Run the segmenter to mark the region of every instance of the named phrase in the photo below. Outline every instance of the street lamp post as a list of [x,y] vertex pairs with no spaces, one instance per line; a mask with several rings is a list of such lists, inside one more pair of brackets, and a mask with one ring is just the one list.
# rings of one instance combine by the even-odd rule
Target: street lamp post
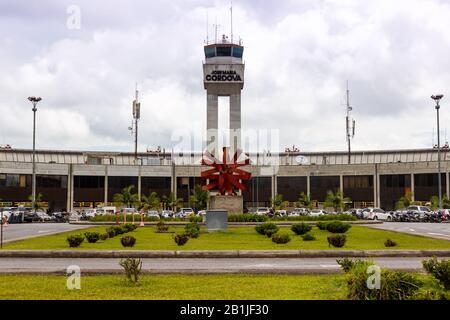
[[[36,97],[32,96],[33,97],[28,97],[28,100],[32,103],[33,107],[32,109],[33,113],[33,143],[32,164],[32,208],[34,213],[36,212],[35,208],[36,196],[36,176],[35,155],[35,141],[36,123],[36,119],[37,103],[42,100],[40,97]],[[22,215],[22,221],[24,217]]]
[[439,102],[443,97],[442,93],[438,95],[432,95],[431,97],[436,103],[435,110],[436,108],[437,114],[437,137],[438,145],[437,143],[438,153],[438,189],[439,205],[439,209],[442,209],[442,195],[441,174],[441,158],[440,153],[441,155],[440,140],[440,132],[439,111],[440,107]]

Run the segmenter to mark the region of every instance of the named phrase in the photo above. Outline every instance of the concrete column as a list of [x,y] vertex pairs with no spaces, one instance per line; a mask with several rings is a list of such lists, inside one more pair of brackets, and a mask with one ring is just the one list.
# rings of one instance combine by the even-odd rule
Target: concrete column
[[176,189],[177,183],[176,178],[175,167],[175,163],[172,163],[172,167],[171,182],[171,191],[174,196],[177,197],[177,187]]
[[310,173],[308,173],[307,178],[307,194],[310,198],[311,197],[310,178]]
[[341,173],[340,178],[340,191],[343,196],[344,194],[344,185],[343,180],[343,176]]
[[105,165],[105,173],[104,190],[104,204],[106,207],[108,200],[108,167],[109,166]]
[[72,202],[72,182],[71,182],[73,178],[71,170],[72,168],[72,164],[70,164],[68,165],[67,184],[67,197],[66,210],[67,212],[71,212]]
[[375,173],[373,176],[373,195],[374,207],[377,207],[377,196],[378,198],[377,191],[377,176]]
[[141,192],[142,194],[141,187],[141,168],[143,167],[139,166],[138,171],[138,187],[137,187],[138,197],[139,203],[141,200]]
[[208,93],[207,96],[207,150],[212,154],[217,156],[218,152],[218,94],[212,94]]
[[411,173],[411,195],[412,195],[411,197],[412,201],[415,201],[415,186],[414,173]]
[[238,94],[234,94],[230,95],[230,126],[229,124],[230,132],[230,145],[233,155],[236,150],[241,148],[241,96],[240,91]]
[[446,172],[446,190],[447,198],[449,198],[450,200],[450,185],[449,181],[450,175],[449,177],[449,172]]
[[70,211],[68,212],[72,212],[74,209],[74,179],[73,170],[73,166],[71,163],[70,168],[70,177],[71,175],[70,184]]
[[275,175],[272,175],[272,188],[271,188],[272,199],[274,199],[277,194],[277,190],[276,183],[277,180]]

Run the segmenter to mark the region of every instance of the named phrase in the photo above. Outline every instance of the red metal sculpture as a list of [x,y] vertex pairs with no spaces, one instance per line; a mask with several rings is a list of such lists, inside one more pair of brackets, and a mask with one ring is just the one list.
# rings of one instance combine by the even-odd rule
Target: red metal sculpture
[[252,174],[239,168],[249,164],[250,164],[250,159],[246,159],[242,161],[237,161],[242,153],[242,150],[237,150],[234,154],[232,160],[228,156],[228,148],[224,147],[222,161],[218,160],[212,154],[207,151],[202,159],[202,165],[209,166],[213,168],[200,173],[202,178],[209,179],[209,183],[202,187],[205,190],[217,189],[221,195],[236,195],[236,190],[247,191],[247,186],[240,181],[249,180]]

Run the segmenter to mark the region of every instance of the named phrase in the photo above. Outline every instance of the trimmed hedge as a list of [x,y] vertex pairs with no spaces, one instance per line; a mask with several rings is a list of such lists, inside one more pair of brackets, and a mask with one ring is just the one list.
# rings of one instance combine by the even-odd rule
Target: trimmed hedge
[[259,225],[255,227],[255,229],[258,233],[262,235],[267,235],[265,236],[270,237],[274,234],[278,232],[279,228],[276,224],[269,222],[268,223],[264,223]]
[[228,222],[264,222],[269,220],[269,217],[264,215],[248,214],[232,214],[228,216]]
[[340,248],[344,246],[346,242],[347,239],[345,234],[335,234],[337,235],[328,236],[327,238],[329,245]]
[[338,234],[342,234],[347,232],[351,227],[351,225],[347,223],[344,223],[340,221],[332,221],[326,224],[326,230],[332,233]]
[[291,241],[291,239],[289,235],[287,234],[273,234],[272,237],[272,242],[279,244],[285,244]]
[[312,230],[312,226],[308,224],[302,223],[298,224],[295,224],[291,226],[291,230],[297,235],[303,235],[311,231]]

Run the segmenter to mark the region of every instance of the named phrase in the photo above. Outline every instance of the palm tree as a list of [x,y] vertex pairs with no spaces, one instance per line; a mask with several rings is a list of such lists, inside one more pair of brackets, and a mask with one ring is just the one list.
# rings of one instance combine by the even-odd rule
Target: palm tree
[[279,194],[278,194],[274,197],[276,198],[271,199],[272,206],[274,210],[282,210],[288,206],[288,202],[287,201],[283,201],[283,195]]
[[337,190],[334,194],[333,191],[329,190],[326,197],[324,206],[327,207],[333,207],[336,213],[337,212],[341,212],[345,206],[346,204],[351,202],[350,198],[346,197],[344,197],[340,190]]
[[130,186],[123,188],[121,193],[114,194],[113,199],[113,201],[121,205],[124,205],[129,208],[133,206],[133,204],[135,204],[139,202],[139,198],[138,194],[132,193],[132,190],[135,188],[134,185],[130,185]]
[[[42,193],[38,193],[36,196],[35,200],[35,204],[33,209],[35,209],[37,211],[41,209],[43,209],[42,201],[43,195]],[[28,198],[29,201],[32,201],[32,196],[31,194]]]
[[163,204],[168,207],[170,208],[175,212],[177,207],[183,202],[183,199],[181,198],[176,198],[173,193],[169,193],[171,194],[169,196],[163,195],[162,200]]
[[155,210],[159,210],[161,202],[156,192],[151,192],[148,196],[142,195],[141,200],[141,208],[145,209],[143,210],[148,210],[150,209]]
[[406,192],[406,194],[398,200],[396,204],[396,208],[397,210],[402,209],[409,207],[412,203],[412,193],[410,192]]
[[430,200],[430,208],[433,212],[434,211],[439,207],[439,198],[436,196],[432,196]]
[[201,185],[195,185],[193,192],[193,193],[190,197],[190,201],[194,206],[196,210],[201,210],[206,209],[209,198],[209,192],[203,189]]
[[298,207],[301,207],[311,209],[312,207],[312,202],[309,195],[308,195],[303,192],[301,192],[299,198],[297,202]]

